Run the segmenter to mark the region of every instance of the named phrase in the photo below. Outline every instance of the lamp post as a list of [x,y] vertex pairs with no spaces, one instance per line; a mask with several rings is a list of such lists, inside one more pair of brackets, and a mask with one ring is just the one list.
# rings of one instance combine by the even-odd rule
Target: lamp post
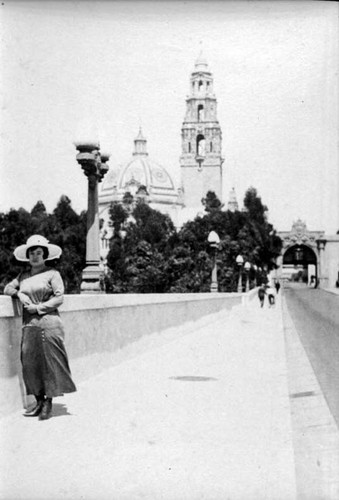
[[257,276],[258,266],[254,264],[253,266],[254,272],[254,286],[257,287]]
[[81,166],[88,180],[88,198],[87,221],[86,252],[86,266],[82,273],[81,293],[102,293],[101,281],[102,279],[102,270],[100,266],[99,231],[98,198],[98,184],[103,178],[109,169],[107,162],[109,158],[109,154],[100,153],[100,147],[98,142],[94,141],[76,141],[74,144],[78,152],[76,159]]
[[208,236],[208,241],[213,251],[213,265],[211,279],[210,292],[218,292],[217,270],[217,266],[216,255],[217,249],[220,242],[220,239],[218,235],[215,231],[211,231]]
[[246,292],[249,292],[250,287],[249,286],[249,273],[251,266],[251,264],[247,261],[244,266],[244,267],[246,274]]
[[237,291],[238,293],[242,293],[242,268],[244,261],[242,255],[238,255],[236,258],[236,262],[239,268],[239,272],[238,283]]
[[320,238],[316,240],[316,241],[319,257],[318,269],[317,270],[316,277],[317,281],[316,285],[320,284],[319,285],[320,288],[326,288],[326,285],[327,279],[324,274],[324,254],[325,246],[327,242],[327,240],[323,238]]
[[263,284],[262,279],[262,269],[259,265],[258,270],[258,278],[259,282],[258,283],[260,287]]

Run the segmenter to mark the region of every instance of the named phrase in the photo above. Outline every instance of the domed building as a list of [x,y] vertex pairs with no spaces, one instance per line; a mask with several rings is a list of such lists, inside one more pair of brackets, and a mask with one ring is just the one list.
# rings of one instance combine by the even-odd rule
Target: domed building
[[171,177],[165,168],[155,161],[149,158],[147,150],[147,142],[140,129],[138,135],[134,141],[134,151],[131,159],[125,164],[117,168],[111,168],[103,181],[99,195],[99,215],[101,222],[101,256],[105,259],[109,249],[109,240],[112,235],[111,223],[109,219],[109,207],[112,202],[122,202],[126,193],[130,193],[135,200],[142,198],[150,207],[155,209],[164,214],[168,214],[175,225],[178,218],[178,212],[180,212],[183,206],[183,198],[181,189],[176,189]]
[[[126,193],[130,193],[135,200],[142,197],[152,208],[170,216],[175,226],[179,229],[187,221],[204,214],[204,209],[202,201],[208,191],[213,191],[222,202],[223,198],[222,187],[223,182],[224,160],[222,153],[222,132],[217,117],[217,101],[213,87],[213,76],[204,57],[200,54],[196,61],[190,77],[190,92],[186,99],[186,110],[181,130],[181,154],[178,165],[181,179],[181,185],[177,190],[171,177],[163,166],[149,158],[147,150],[147,142],[142,133],[141,128],[134,142],[134,151],[130,160],[120,168],[111,167],[103,181],[99,195],[99,216],[101,220],[101,255],[104,261],[109,250],[109,241],[112,235],[112,225],[109,219],[109,208],[111,203],[116,201],[121,203]],[[230,209],[237,210],[238,208],[234,193],[232,191]]]

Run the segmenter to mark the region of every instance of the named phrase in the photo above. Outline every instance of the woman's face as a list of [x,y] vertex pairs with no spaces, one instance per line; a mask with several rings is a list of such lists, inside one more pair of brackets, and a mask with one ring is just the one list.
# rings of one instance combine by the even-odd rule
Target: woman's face
[[30,265],[33,267],[38,267],[44,264],[45,263],[44,254],[43,248],[39,247],[36,247],[36,248],[28,250],[28,254]]

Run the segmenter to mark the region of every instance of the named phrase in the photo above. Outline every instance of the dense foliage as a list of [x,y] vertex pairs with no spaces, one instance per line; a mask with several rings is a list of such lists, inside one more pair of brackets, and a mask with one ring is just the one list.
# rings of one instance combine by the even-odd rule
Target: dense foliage
[[[113,231],[107,262],[108,269],[105,279],[106,293],[123,293],[206,292],[210,291],[211,275],[214,259],[214,251],[209,245],[207,239],[210,231],[218,232],[220,243],[215,255],[217,262],[219,291],[237,291],[239,271],[236,261],[237,254],[262,270],[255,273],[253,267],[249,273],[251,284],[265,280],[266,273],[275,267],[275,258],[280,254],[281,242],[274,229],[267,219],[267,210],[254,188],[250,188],[245,194],[243,210],[233,212],[223,209],[223,205],[213,192],[208,192],[202,202],[205,210],[204,215],[186,223],[180,230],[176,230],[170,217],[153,209],[141,199],[135,201],[130,194],[126,194],[122,203],[111,203],[110,216]],[[42,234],[52,242],[62,247],[63,253],[60,262],[52,263],[61,271],[67,293],[79,293],[82,271],[85,266],[86,226],[86,213],[76,214],[67,196],[62,196],[52,214],[48,214],[43,203],[39,201],[30,212],[21,208],[0,214],[0,294],[4,285],[21,271],[23,266],[12,257],[14,248],[23,243],[33,234]]]
[[0,213],[0,292],[2,292],[5,284],[19,274],[25,267],[25,263],[20,263],[13,257],[13,250],[19,245],[25,243],[28,237],[34,234],[41,234],[53,243],[58,245],[64,250],[60,260],[48,264],[56,266],[63,276],[65,287],[67,293],[80,293],[81,271],[85,267],[86,235],[86,213],[77,214],[71,206],[71,201],[66,196],[62,196],[52,214],[48,214],[43,203],[39,200],[30,213],[22,208],[12,209],[7,213]]
[[244,210],[234,212],[222,210],[222,205],[214,193],[208,192],[202,202],[205,208],[205,215],[188,222],[177,232],[168,216],[161,214],[141,201],[134,203],[130,198],[122,204],[113,203],[110,210],[110,215],[114,231],[108,256],[108,265],[110,270],[106,278],[106,290],[113,293],[208,292],[210,288],[211,272],[213,264],[213,250],[209,246],[207,238],[210,231],[216,231],[221,239],[217,254],[219,291],[236,291],[239,274],[239,268],[236,263],[236,258],[239,253],[247,261],[261,269],[255,273],[253,266],[248,274],[252,285],[257,281],[265,281],[267,272],[275,267],[275,259],[280,254],[281,242],[274,229],[267,219],[267,207],[263,205],[254,188],[250,188],[246,193],[244,201]]
[[114,230],[107,261],[110,270],[106,279],[106,291],[117,293],[160,293],[169,290],[168,259],[171,253],[176,232],[170,217],[150,208],[143,200],[134,204],[126,203],[122,204],[116,203],[111,204],[110,214]]

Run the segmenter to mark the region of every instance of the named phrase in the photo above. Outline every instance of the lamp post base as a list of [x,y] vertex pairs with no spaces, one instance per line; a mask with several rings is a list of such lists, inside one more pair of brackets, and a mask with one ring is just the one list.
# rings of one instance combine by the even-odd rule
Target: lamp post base
[[211,279],[210,288],[210,292],[218,292],[218,287],[217,272],[216,253],[216,247],[214,247],[213,266]]
[[104,293],[102,286],[102,281],[103,273],[99,266],[100,265],[89,265],[83,270],[82,275],[82,280],[80,289],[80,293],[85,294],[85,293],[89,294],[93,294]]
[[241,273],[239,276],[237,289],[237,293],[242,293],[243,289],[242,291],[242,278]]

